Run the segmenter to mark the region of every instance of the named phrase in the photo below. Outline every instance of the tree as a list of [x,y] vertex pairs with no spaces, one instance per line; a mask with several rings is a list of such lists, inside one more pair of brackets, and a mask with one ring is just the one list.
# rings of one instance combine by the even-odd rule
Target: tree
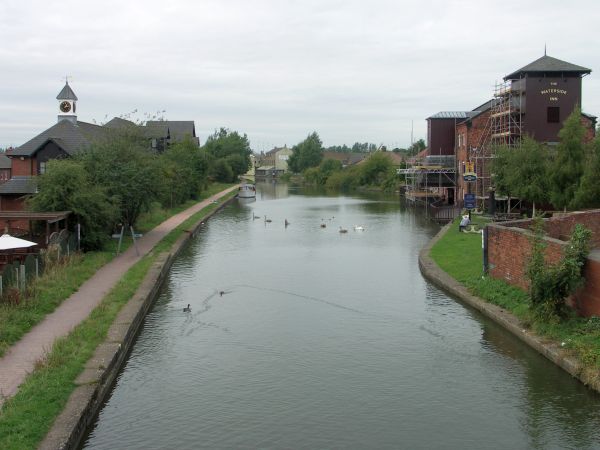
[[184,141],[173,144],[167,148],[168,149],[159,156],[160,164],[163,175],[163,204],[171,206],[182,203],[191,198],[197,198],[201,190],[207,182],[208,163],[204,153],[191,139],[185,139]]
[[376,152],[367,158],[360,166],[361,175],[360,179],[362,185],[377,184],[382,184],[384,180],[394,173],[393,165],[389,158],[384,154],[380,152]]
[[226,159],[217,159],[214,163],[212,169],[212,174],[215,180],[220,182],[229,183],[235,181],[236,177],[231,167]]
[[409,156],[413,156],[417,154],[426,148],[426,145],[424,139],[420,139],[415,142],[409,146],[408,151]]
[[94,250],[100,248],[109,235],[118,219],[118,207],[110,200],[104,187],[93,182],[89,174],[81,162],[73,159],[58,159],[48,161],[46,172],[37,178],[39,192],[27,200],[28,207],[34,211],[71,211],[72,215],[68,219],[68,226],[72,231],[78,222],[82,227],[81,244],[85,250]]
[[[211,156],[214,162],[220,159],[227,159],[228,164],[233,173],[233,179],[247,172],[250,167],[251,162],[250,157],[252,153],[248,139],[246,135],[241,135],[236,131],[232,131],[223,127],[208,137],[203,149]],[[225,166],[219,163],[219,171]],[[216,178],[215,174],[211,174]]]
[[533,207],[533,215],[535,215],[536,203],[548,202],[548,166],[549,160],[547,148],[530,137],[525,137],[521,142],[520,146],[513,148],[504,146],[497,150],[493,163],[494,184],[499,193],[510,196],[514,196],[532,203]]
[[600,207],[600,183],[598,180],[598,174],[600,174],[600,136],[597,136],[589,147],[587,162],[584,169],[584,172],[573,203],[576,208],[596,208]]
[[93,183],[106,187],[108,196],[117,203],[122,223],[127,226],[133,226],[141,212],[148,209],[152,202],[160,199],[160,195],[164,190],[163,180],[158,155],[149,149],[146,140],[137,129],[129,129],[112,133],[109,139],[96,141],[77,157],[84,163]]
[[559,134],[560,141],[558,145],[555,159],[551,166],[550,179],[550,199],[555,208],[564,209],[574,206],[574,199],[583,175],[585,159],[585,154],[583,140],[585,133],[585,129],[581,121],[580,111],[577,107],[565,121],[563,126]]
[[322,143],[317,133],[313,132],[303,141],[292,148],[293,153],[290,156],[288,162],[288,168],[295,173],[303,172],[305,169],[318,166],[323,158],[323,150]]

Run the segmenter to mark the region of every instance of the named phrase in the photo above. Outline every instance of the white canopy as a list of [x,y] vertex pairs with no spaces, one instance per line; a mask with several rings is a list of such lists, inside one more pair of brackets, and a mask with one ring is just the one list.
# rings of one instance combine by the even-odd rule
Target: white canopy
[[37,243],[14,237],[8,234],[3,234],[5,235],[0,236],[0,250],[6,250],[22,248],[27,248],[32,246],[37,245]]

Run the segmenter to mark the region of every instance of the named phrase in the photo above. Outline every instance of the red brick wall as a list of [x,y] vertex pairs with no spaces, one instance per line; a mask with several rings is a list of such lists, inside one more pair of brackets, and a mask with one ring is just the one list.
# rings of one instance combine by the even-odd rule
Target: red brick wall
[[596,316],[600,316],[600,261],[592,259],[587,259],[584,271],[584,276],[586,280],[585,286],[575,296],[575,306],[579,314],[585,317]]
[[[529,289],[529,285],[526,274],[526,269],[531,253],[530,237],[532,234],[527,230],[522,228],[497,225],[488,225],[488,261],[489,273],[492,277],[502,279],[525,290]],[[554,239],[547,239],[547,245],[545,256],[547,263],[553,264],[559,261],[562,255],[563,249],[567,244]]]
[[587,143],[593,140],[595,136],[595,130],[596,132],[593,122],[588,117],[582,116],[581,117],[581,123],[584,125],[585,129],[584,142]]
[[[531,233],[528,229],[531,225],[532,219],[488,225],[488,261],[489,273],[492,277],[504,280],[527,291],[529,285],[526,275],[526,269],[531,253],[530,237]],[[562,256],[564,248],[568,245],[566,241],[576,223],[580,223],[592,231],[591,248],[600,248],[600,210],[590,210],[555,216],[544,221],[544,227],[547,234],[545,259],[548,264],[556,264]],[[600,315],[600,262],[588,257],[584,272],[584,276],[586,280],[585,286],[578,292],[570,303],[583,316]]]
[[17,156],[11,158],[12,164],[12,176],[28,176],[37,174],[33,167],[36,167],[35,159],[24,157],[22,158]]
[[[20,211],[24,210],[24,200],[21,195],[17,196],[11,195],[4,195],[0,197],[0,211]],[[15,220],[10,222],[10,227],[13,228],[29,229],[29,222],[26,220]],[[6,221],[0,219],[0,234],[4,233],[5,229],[8,225]]]
[[544,225],[545,232],[551,237],[562,240],[567,240],[573,229],[576,224],[581,224],[592,231],[592,237],[590,243],[590,248],[595,248],[600,247],[600,209],[595,210],[581,211],[555,216],[545,222]]

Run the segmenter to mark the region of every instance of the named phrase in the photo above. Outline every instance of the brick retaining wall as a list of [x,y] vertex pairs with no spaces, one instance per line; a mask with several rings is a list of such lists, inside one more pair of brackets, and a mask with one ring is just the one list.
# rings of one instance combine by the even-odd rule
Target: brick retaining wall
[[[487,229],[487,240],[489,273],[492,277],[502,279],[524,290],[528,290],[529,284],[526,274],[526,269],[531,253],[531,239],[533,234],[529,229],[532,223],[532,219],[527,219],[496,224],[488,224]],[[600,210],[592,210],[556,215],[549,219],[544,219],[544,229],[547,234],[545,241],[547,245],[545,252],[545,259],[548,264],[555,264],[561,259],[564,250],[568,244],[567,240],[576,224],[581,224],[592,231],[592,237],[590,243],[591,248],[600,248]],[[585,316],[600,315],[600,260],[588,258],[584,272],[586,283],[585,287],[576,294],[573,304],[580,314]]]

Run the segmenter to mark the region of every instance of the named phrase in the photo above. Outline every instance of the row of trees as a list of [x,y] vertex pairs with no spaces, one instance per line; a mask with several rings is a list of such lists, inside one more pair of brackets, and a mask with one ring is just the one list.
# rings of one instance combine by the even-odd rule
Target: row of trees
[[[385,149],[385,146],[381,145],[377,146],[376,144],[367,142],[363,143],[356,142],[350,147],[345,144],[343,145],[332,146],[325,148],[325,151],[344,153],[370,153],[381,149]],[[425,140],[419,139],[407,148],[400,148],[396,147],[390,151],[399,153],[408,157],[415,155],[426,148]]]
[[568,117],[559,133],[560,140],[557,146],[550,146],[537,142],[528,136],[523,139],[520,146],[515,148],[502,147],[497,150],[493,165],[494,186],[499,193],[531,202],[535,213],[535,205],[550,204],[559,209],[574,209],[592,207],[600,207],[600,184],[597,180],[600,169],[600,138],[598,137],[589,144],[584,143],[585,128],[581,121],[580,113],[577,109]]
[[100,248],[117,224],[134,225],[142,212],[146,211],[158,202],[165,207],[172,207],[198,197],[210,180],[231,182],[248,170],[250,163],[250,150],[247,137],[223,128],[213,134],[200,149],[191,139],[172,144],[162,154],[152,151],[146,138],[137,127],[112,132],[106,139],[98,140],[71,158],[48,161],[46,173],[38,177],[38,193],[29,199],[29,207],[35,211],[72,211],[71,226],[79,222],[82,227],[82,246],[87,250]]
[[376,185],[385,189],[394,189],[398,181],[395,169],[390,159],[385,156],[384,152],[374,152],[367,158],[365,162],[357,166],[343,167],[340,161],[329,159],[323,159],[323,145],[317,133],[313,132],[303,141],[291,148],[293,152],[288,161],[288,168],[295,173],[302,173],[306,183],[322,186],[334,189],[349,190],[362,186],[371,186]]

